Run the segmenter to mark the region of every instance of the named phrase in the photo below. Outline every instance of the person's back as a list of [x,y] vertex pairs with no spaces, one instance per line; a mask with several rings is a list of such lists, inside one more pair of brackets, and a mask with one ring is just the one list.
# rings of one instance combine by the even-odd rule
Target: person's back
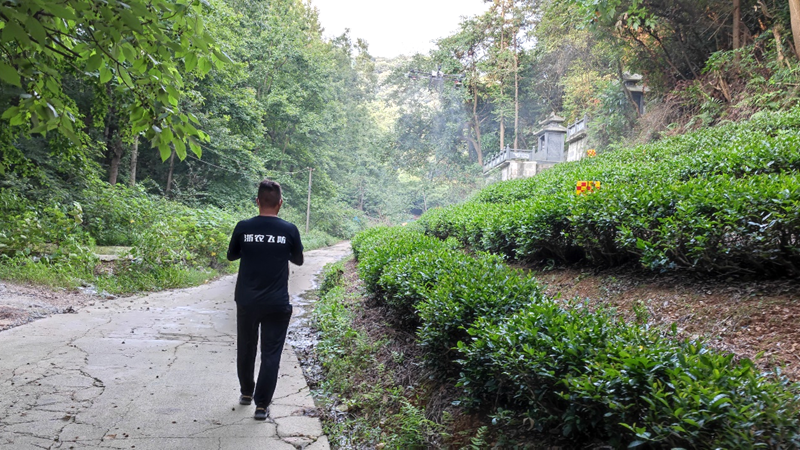
[[284,305],[289,303],[288,286],[289,271],[287,262],[291,261],[298,265],[302,265],[302,247],[297,226],[277,217],[267,216],[257,216],[238,223],[233,234],[228,254],[228,260],[241,259],[235,294],[237,305]]
[[[280,184],[265,179],[259,185],[257,201],[260,215],[238,223],[233,232],[227,254],[229,260],[241,259],[234,297],[237,305],[237,371],[240,384],[240,404],[249,405],[255,399],[257,420],[265,420],[276,387],[281,353],[285,340],[292,311],[288,292],[289,262],[299,265],[303,264],[303,248],[297,226],[276,217],[283,203]],[[254,379],[255,361],[258,349],[259,327],[261,339],[261,362],[257,384]]]

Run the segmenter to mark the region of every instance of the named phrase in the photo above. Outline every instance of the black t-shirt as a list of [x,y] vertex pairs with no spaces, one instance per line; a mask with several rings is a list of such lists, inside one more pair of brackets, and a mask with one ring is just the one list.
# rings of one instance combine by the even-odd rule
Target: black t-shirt
[[289,305],[288,282],[289,270],[288,265],[289,261],[301,266],[303,262],[303,248],[297,226],[275,216],[257,216],[240,222],[234,228],[227,255],[228,260],[232,261],[241,258],[240,266],[235,291],[235,301],[240,305]]

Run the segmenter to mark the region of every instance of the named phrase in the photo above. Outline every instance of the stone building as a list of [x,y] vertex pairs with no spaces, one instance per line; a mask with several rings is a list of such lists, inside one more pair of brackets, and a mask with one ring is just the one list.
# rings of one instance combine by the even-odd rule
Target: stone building
[[[536,132],[537,145],[536,149],[513,149],[507,148],[484,161],[484,177],[487,184],[499,181],[531,177],[561,162],[577,161],[586,157],[589,150],[588,130],[589,118],[585,116],[566,127],[563,126],[564,118],[558,116],[553,113],[546,119],[540,122],[540,130]],[[644,114],[645,107],[644,96],[648,89],[643,82],[643,77],[638,74],[632,74],[625,72],[623,76],[623,85],[638,111],[639,115]]]
[[541,129],[536,133],[537,143],[537,148],[533,150],[527,149],[513,149],[507,148],[487,160],[484,164],[484,176],[487,183],[514,179],[531,177],[566,160],[565,141],[567,129],[562,125],[565,119],[552,113],[548,118],[540,122]]

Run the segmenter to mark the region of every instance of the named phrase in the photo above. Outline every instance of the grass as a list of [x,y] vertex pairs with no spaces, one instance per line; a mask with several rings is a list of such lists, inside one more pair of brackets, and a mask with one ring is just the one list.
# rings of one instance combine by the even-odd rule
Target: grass
[[[115,295],[125,295],[196,286],[214,279],[219,276],[238,272],[238,260],[220,269],[189,267],[178,265],[168,265],[147,269],[140,268],[129,261],[118,260],[114,262],[99,262],[91,255],[123,255],[130,251],[132,247],[118,246],[94,246],[90,254],[80,258],[61,260],[49,263],[44,260],[34,260],[28,257],[11,257],[0,260],[0,279],[18,283],[37,285],[52,288],[63,288],[73,290],[83,286],[95,286],[98,292],[103,292]],[[313,230],[305,237],[304,246],[306,251],[326,247],[337,243],[339,239]]]
[[[76,289],[83,286],[95,286],[98,292],[103,292],[115,295],[127,295],[142,292],[150,292],[168,289],[182,288],[200,285],[222,275],[236,272],[239,265],[237,261],[224,269],[196,268],[177,266],[166,266],[148,270],[142,270],[129,263],[100,265],[61,262],[50,264],[40,261],[35,262],[26,258],[8,258],[0,266],[0,279],[13,282],[57,288]],[[100,267],[100,273],[94,272]]]
[[34,262],[29,259],[7,259],[0,264],[0,279],[16,282],[44,286],[52,288],[59,288],[76,289],[84,284],[86,279],[90,279],[93,275],[88,268],[77,265],[52,265],[41,262]]
[[130,251],[133,247],[121,246],[96,246],[94,249],[94,253],[97,255],[113,255],[120,256],[125,254]]
[[400,382],[399,368],[416,363],[400,352],[389,350],[398,346],[394,337],[382,335],[376,339],[363,324],[370,320],[363,317],[363,298],[360,290],[354,286],[352,272],[350,278],[342,277],[344,261],[334,264],[339,270],[326,268],[326,279],[335,281],[322,282],[322,294],[315,307],[312,316],[320,335],[317,353],[326,375],[315,393],[326,414],[323,418],[325,431],[332,443],[340,448],[362,448],[409,449],[428,448],[442,438],[442,427],[426,417],[426,412],[417,396],[421,391]]

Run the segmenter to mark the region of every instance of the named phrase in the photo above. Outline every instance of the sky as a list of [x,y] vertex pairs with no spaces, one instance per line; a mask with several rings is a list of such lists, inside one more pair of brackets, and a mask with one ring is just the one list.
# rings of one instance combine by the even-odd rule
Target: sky
[[426,53],[433,48],[432,40],[445,37],[457,31],[461,16],[472,16],[486,11],[490,5],[482,0],[311,0],[311,5],[318,8],[324,36],[329,37],[340,35],[349,27],[351,39],[361,38],[369,42],[369,51],[372,56],[390,58],[403,54]]

